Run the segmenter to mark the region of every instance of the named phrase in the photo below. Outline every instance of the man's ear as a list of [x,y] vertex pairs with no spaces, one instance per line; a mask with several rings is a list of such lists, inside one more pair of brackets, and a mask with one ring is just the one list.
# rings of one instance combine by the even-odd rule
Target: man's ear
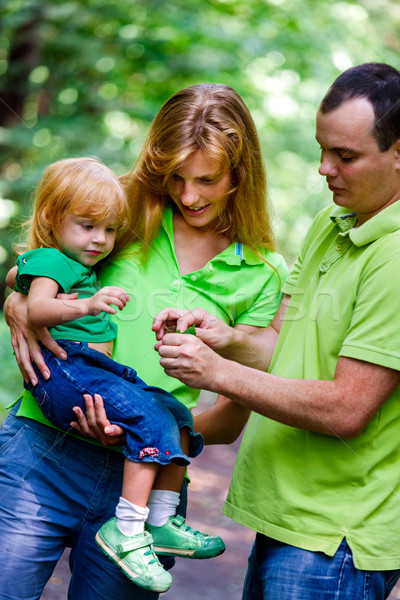
[[395,156],[395,168],[396,170],[400,170],[400,139],[394,144]]

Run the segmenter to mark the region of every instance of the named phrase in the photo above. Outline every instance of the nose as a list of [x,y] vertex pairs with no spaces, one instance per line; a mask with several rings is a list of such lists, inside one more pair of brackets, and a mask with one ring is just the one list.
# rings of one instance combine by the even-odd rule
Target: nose
[[180,200],[182,204],[189,207],[193,205],[197,202],[198,198],[198,194],[195,187],[192,183],[188,182],[184,182],[182,188]]
[[320,165],[318,171],[321,176],[336,176],[338,173],[338,161],[337,157],[328,154],[324,152],[321,153]]
[[104,229],[98,228],[93,230],[93,234],[92,241],[95,243],[100,244],[104,244],[106,240],[106,233]]

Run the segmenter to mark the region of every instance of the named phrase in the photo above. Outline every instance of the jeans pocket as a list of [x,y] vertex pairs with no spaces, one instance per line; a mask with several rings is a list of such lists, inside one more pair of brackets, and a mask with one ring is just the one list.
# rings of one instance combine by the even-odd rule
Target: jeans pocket
[[53,416],[53,409],[52,402],[48,394],[40,382],[35,386],[30,386],[30,390],[37,402],[39,407],[46,418],[51,421]]
[[23,428],[24,430],[24,424],[19,422],[17,418],[12,415],[8,415],[4,422],[2,424],[0,430],[0,454],[5,453],[10,446],[22,436],[24,435]]

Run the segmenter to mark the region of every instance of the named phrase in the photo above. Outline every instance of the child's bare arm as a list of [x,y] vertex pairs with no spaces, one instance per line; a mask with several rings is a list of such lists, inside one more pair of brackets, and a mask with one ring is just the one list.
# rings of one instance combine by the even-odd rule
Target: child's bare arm
[[116,309],[110,307],[111,303],[121,310],[129,299],[125,291],[120,288],[112,286],[105,287],[100,290],[96,294],[89,298],[76,299],[56,298],[59,288],[58,284],[55,280],[44,277],[35,277],[32,281],[28,297],[28,317],[30,322],[36,326],[47,327],[51,327],[77,319],[87,315],[97,315],[102,312],[115,313]]
[[15,278],[17,274],[17,270],[18,270],[17,266],[13,266],[8,272],[6,276],[6,284],[9,288],[14,289],[16,282]]

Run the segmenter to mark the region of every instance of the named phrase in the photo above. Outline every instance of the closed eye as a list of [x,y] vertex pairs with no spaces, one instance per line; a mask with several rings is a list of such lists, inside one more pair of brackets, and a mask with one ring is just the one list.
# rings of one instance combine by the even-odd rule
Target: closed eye
[[356,157],[354,156],[350,156],[346,154],[339,156],[339,158],[340,162],[345,163],[349,163],[353,161]]
[[200,183],[207,185],[211,185],[212,184],[217,182],[213,179],[209,179],[211,178],[204,177],[199,179]]

